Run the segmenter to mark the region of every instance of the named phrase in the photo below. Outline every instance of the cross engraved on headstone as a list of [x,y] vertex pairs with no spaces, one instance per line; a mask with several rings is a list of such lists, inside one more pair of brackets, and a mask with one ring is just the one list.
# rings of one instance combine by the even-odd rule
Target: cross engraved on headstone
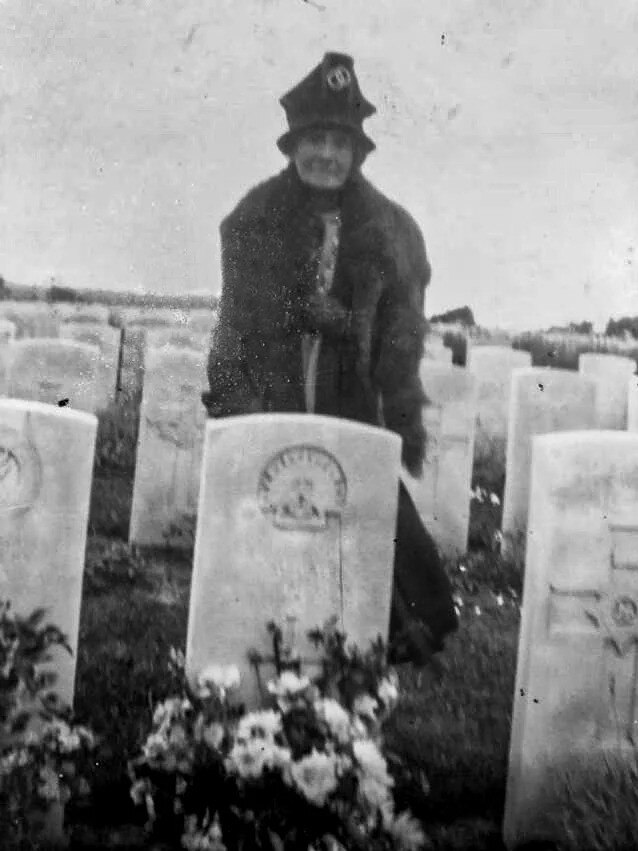
[[[550,606],[557,603],[560,609],[560,600],[583,600],[575,605],[576,620],[571,626],[584,632],[586,623],[598,631],[604,644],[604,662],[601,666],[601,695],[597,723],[599,739],[613,734],[619,741],[633,745],[638,742],[637,696],[638,684],[638,657],[635,650],[638,639],[638,525],[608,523],[611,538],[610,575],[606,585],[595,589],[578,589],[559,587],[550,584]],[[566,617],[561,623],[552,622],[550,615],[548,626],[551,632],[573,632]]]

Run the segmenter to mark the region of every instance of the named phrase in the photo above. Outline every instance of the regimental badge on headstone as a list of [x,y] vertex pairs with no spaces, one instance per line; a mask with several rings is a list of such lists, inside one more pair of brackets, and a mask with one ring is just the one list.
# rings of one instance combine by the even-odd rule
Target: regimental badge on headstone
[[302,445],[295,445],[280,451],[269,460],[263,469],[259,478],[257,491],[259,504],[263,513],[271,515],[273,524],[280,529],[301,530],[321,530],[327,526],[329,515],[339,514],[346,503],[347,489],[346,477],[338,461],[329,453],[317,447]]

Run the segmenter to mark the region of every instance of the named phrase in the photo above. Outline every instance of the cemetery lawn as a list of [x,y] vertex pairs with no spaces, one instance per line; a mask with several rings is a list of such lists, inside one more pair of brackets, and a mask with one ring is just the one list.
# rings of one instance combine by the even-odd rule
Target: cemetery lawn
[[[471,561],[464,574],[449,566],[462,601],[460,631],[449,639],[442,657],[440,678],[428,668],[420,672],[407,665],[400,670],[405,695],[387,731],[387,748],[403,762],[395,766],[397,802],[422,819],[436,849],[499,849],[504,796],[519,615],[517,603],[509,596],[499,605],[503,582],[488,570],[487,581],[481,578],[479,565]],[[135,847],[142,842],[142,821],[131,805],[126,760],[135,755],[148,730],[153,704],[167,695],[165,681],[170,647],[185,647],[190,578],[190,556],[158,551],[135,555],[124,542],[95,535],[90,539],[84,590],[77,676],[76,709],[102,739],[96,754],[92,798],[86,807],[68,812],[75,827],[73,848]]]
[[[72,838],[70,851],[113,848],[144,848],[143,814],[135,810],[130,799],[127,761],[136,756],[149,730],[154,703],[168,696],[166,678],[170,648],[185,648],[191,573],[192,550],[159,549],[137,552],[127,544],[134,464],[137,400],[115,406],[100,417],[90,513],[76,677],[75,707],[79,720],[90,725],[99,738],[92,780],[92,793],[85,804],[66,807]],[[482,851],[502,849],[501,833],[518,633],[522,571],[516,563],[503,561],[493,548],[494,531],[500,527],[500,505],[489,500],[472,501],[470,555],[447,566],[460,609],[460,630],[446,641],[439,677],[433,670],[400,666],[403,698],[386,731],[396,785],[398,807],[408,807],[422,820],[435,850]],[[502,496],[503,474],[491,458],[475,463],[474,483]]]

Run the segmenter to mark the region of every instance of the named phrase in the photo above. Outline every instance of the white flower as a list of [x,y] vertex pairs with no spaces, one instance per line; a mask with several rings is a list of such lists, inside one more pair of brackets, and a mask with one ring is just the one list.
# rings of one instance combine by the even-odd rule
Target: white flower
[[225,732],[223,725],[218,722],[213,722],[206,724],[204,716],[200,714],[195,723],[193,731],[195,739],[199,741],[203,741],[212,749],[218,749],[224,737]]
[[426,846],[426,837],[418,821],[408,812],[404,811],[397,816],[388,826],[388,830],[395,840],[399,849],[407,851],[418,851]]
[[146,795],[149,789],[149,782],[146,778],[135,781],[131,787],[130,794],[133,803],[138,806],[142,804],[145,800]]
[[[352,735],[353,739],[367,739],[368,735],[368,730],[363,722],[359,716],[354,716],[352,724]],[[363,715],[362,713],[362,717],[366,717]],[[375,720],[374,718],[371,720]]]
[[315,709],[319,717],[323,719],[327,724],[331,733],[340,743],[344,744],[350,741],[351,737],[351,719],[349,714],[341,705],[338,701],[330,698],[324,698],[315,702]]
[[38,785],[38,793],[41,798],[48,801],[55,801],[60,799],[60,787],[57,773],[53,769],[48,766],[43,766],[40,770],[39,774],[40,782]]
[[156,706],[153,717],[153,724],[158,727],[163,728],[170,725],[173,720],[181,719],[183,716],[184,704],[187,703],[190,709],[190,703],[179,698],[175,697],[166,700]]
[[318,752],[314,748],[311,754],[290,765],[290,774],[294,784],[302,793],[306,799],[317,806],[323,806],[327,798],[335,789],[337,785],[337,763],[334,756]]
[[291,671],[284,671],[277,679],[268,683],[268,691],[275,696],[293,696],[305,690],[310,685],[310,681],[307,676],[299,677]]
[[353,711],[358,715],[365,718],[368,718],[373,721],[376,720],[376,711],[378,707],[378,701],[368,694],[363,694],[356,697],[353,704]]
[[379,697],[386,705],[393,704],[398,700],[399,694],[397,686],[388,676],[379,683],[378,692]]
[[504,599],[502,594],[498,594],[495,599],[498,606],[503,606],[504,604]]
[[148,737],[142,749],[145,758],[151,760],[155,760],[163,756],[169,749],[169,743],[165,734],[161,732],[156,733],[151,733]]
[[498,495],[492,492],[491,494],[490,492],[490,501],[492,505],[500,505],[501,503],[500,499],[499,499]]
[[481,615],[481,608],[477,605],[475,605],[474,610],[475,614],[479,616]]
[[385,787],[389,787],[393,785],[393,781],[387,770],[387,765],[385,759],[374,742],[368,739],[366,740],[358,740],[353,743],[353,750],[355,758],[361,769],[364,777],[374,780]]
[[223,697],[227,691],[237,688],[240,683],[240,673],[237,665],[230,665],[210,664],[200,672],[195,683],[199,697],[205,698],[209,697],[217,690]]
[[230,752],[226,762],[227,770],[237,774],[244,779],[256,778],[260,776],[265,768],[283,768],[290,762],[290,753],[288,749],[279,747],[273,743],[263,739],[252,738],[242,742],[237,742]]
[[383,816],[385,822],[391,821],[393,814],[393,799],[388,786],[374,777],[364,775],[359,777],[358,788],[359,797],[374,811],[380,811]]
[[252,737],[271,739],[281,730],[281,716],[275,710],[265,710],[248,713],[240,719],[237,730],[237,735],[238,739],[248,739]]
[[89,731],[82,727],[73,728],[62,719],[55,719],[47,724],[43,732],[43,736],[52,736],[55,740],[61,753],[69,753],[80,748],[83,739],[92,743],[93,738]]
[[458,567],[459,571],[462,572],[466,572],[466,568],[467,569],[464,565],[460,564]]

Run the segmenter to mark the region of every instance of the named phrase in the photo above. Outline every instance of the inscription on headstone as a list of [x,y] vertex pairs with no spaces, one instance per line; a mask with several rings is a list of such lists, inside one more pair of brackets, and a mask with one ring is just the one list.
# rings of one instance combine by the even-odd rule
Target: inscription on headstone
[[[243,675],[243,698],[252,706],[259,702],[258,680],[246,657],[251,646],[266,654],[270,653],[266,625],[270,619],[289,626],[300,654],[310,665],[318,656],[305,634],[335,615],[351,640],[365,646],[379,635],[386,638],[388,628],[400,462],[400,438],[387,431],[334,418],[295,414],[245,416],[207,421],[188,631],[187,668],[193,676],[208,663],[238,664]],[[272,674],[272,665],[261,671],[266,678]]]

